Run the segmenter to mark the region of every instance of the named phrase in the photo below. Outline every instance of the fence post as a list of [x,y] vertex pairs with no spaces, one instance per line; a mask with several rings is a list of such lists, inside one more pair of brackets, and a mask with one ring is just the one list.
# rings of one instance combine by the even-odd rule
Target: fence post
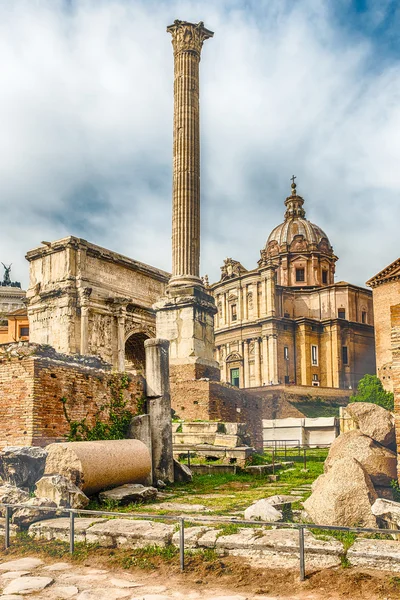
[[190,461],[190,450],[188,450],[188,468],[190,469],[191,466]]
[[184,548],[185,544],[184,531],[184,518],[180,518],[180,542],[179,546],[180,550],[180,568],[181,572],[183,572],[185,568],[184,557]]
[[275,473],[275,456],[274,449],[272,449],[272,472],[274,476]]
[[299,528],[299,544],[300,566],[300,581],[304,581],[305,579],[305,563],[304,542],[304,529],[301,525]]
[[307,467],[306,449],[306,448],[303,449],[304,453],[304,469],[308,468]]
[[74,537],[75,531],[74,532],[75,526],[75,514],[72,509],[71,511],[70,509],[70,554],[74,554],[74,547],[75,541]]
[[10,507],[6,505],[5,510],[5,550],[9,549],[10,543]]

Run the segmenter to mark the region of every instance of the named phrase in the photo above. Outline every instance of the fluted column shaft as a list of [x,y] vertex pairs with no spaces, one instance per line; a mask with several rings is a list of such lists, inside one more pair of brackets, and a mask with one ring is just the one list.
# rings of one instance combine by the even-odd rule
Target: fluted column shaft
[[213,36],[212,32],[205,29],[202,23],[195,24],[176,20],[174,24],[166,29],[171,34],[174,51],[174,114],[173,147],[173,208],[172,231],[172,277],[169,285],[203,285],[199,276],[200,266],[200,155],[199,90],[199,64],[202,45],[204,40]]

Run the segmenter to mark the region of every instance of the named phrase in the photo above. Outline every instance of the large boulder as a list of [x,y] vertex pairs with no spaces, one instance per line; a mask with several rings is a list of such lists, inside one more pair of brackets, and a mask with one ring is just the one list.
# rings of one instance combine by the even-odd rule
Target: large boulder
[[85,508],[89,502],[89,498],[74,484],[69,480],[61,475],[45,475],[36,483],[36,491],[35,493],[38,498],[44,498],[49,499],[54,502],[59,507],[74,508],[76,509]]
[[368,474],[358,461],[352,458],[339,458],[334,462],[329,470],[314,482],[312,495],[304,502],[304,507],[311,520],[317,524],[327,525],[371,527],[377,527],[376,517],[372,514],[371,507],[378,497]]
[[[56,508],[57,506],[53,501],[47,498],[36,498],[34,497],[23,503],[27,508],[20,508],[15,511],[12,517],[12,522],[22,528],[28,528],[32,523],[57,516],[56,515],[55,511],[45,510],[41,507]],[[38,507],[33,509],[32,507]]]
[[395,453],[388,449],[376,443],[369,437],[365,435],[359,430],[353,430],[342,434],[336,438],[332,444],[324,467],[326,472],[339,460],[345,458],[353,458],[360,462],[369,475],[374,485],[381,486],[390,486],[391,481],[397,478],[397,457]]
[[[0,486],[0,505],[6,504],[20,504],[26,502],[29,498],[29,493],[16,487],[8,483]],[[5,506],[0,506],[0,515],[4,517],[5,515]]]
[[269,522],[274,522],[281,521],[283,517],[282,512],[278,510],[266,499],[262,499],[255,502],[249,507],[245,510],[244,515],[245,520],[259,520]]
[[33,489],[36,482],[43,476],[47,454],[45,449],[37,447],[10,447],[3,448],[3,450],[0,454],[0,477],[5,481],[17,487],[24,488]]
[[157,496],[157,489],[150,486],[144,486],[140,484],[125,484],[125,485],[117,487],[113,489],[101,492],[99,495],[100,500],[103,501],[109,500],[117,502],[121,504],[128,504],[132,502],[144,502],[154,500]]
[[396,448],[394,418],[391,412],[373,403],[359,402],[355,402],[349,404],[346,408],[346,412],[355,422],[361,433],[370,437],[375,441],[384,446],[394,449]]

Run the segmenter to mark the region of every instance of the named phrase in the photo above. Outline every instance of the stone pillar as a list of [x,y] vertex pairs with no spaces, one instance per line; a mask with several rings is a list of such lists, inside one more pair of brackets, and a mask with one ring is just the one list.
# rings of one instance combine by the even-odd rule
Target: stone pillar
[[262,338],[262,345],[263,363],[262,376],[263,382],[261,383],[268,385],[270,382],[269,368],[268,357],[268,339],[266,335],[265,334]]
[[274,317],[276,313],[275,299],[276,297],[276,289],[275,280],[276,266],[271,263],[266,266],[266,308],[267,316]]
[[122,372],[125,371],[125,323],[126,317],[124,309],[117,317],[118,330],[117,335],[117,342],[118,364],[118,370]]
[[255,387],[259,387],[261,384],[261,375],[260,354],[260,341],[258,337],[254,340],[255,355],[254,353],[255,359]]
[[250,378],[249,357],[249,351],[248,340],[244,340],[243,343],[243,348],[244,370],[244,387],[250,387]]
[[200,251],[200,150],[199,127],[199,70],[200,54],[204,40],[213,36],[212,32],[205,29],[202,22],[195,24],[177,20],[166,30],[171,33],[174,52],[174,132],[173,155],[173,208],[172,241],[173,272],[167,290],[166,296],[155,305],[157,337],[170,340],[170,366],[177,379],[197,379],[205,377],[215,380],[220,380],[220,370],[214,358],[214,316],[217,311],[214,298],[206,291],[199,275]]
[[268,338],[268,344],[269,370],[270,378],[273,384],[278,384],[278,367],[277,344],[277,334],[271,334]]
[[144,342],[146,357],[146,394],[148,401],[148,410],[150,421],[152,452],[152,468],[154,485],[159,480],[172,483],[174,478],[172,434],[170,389],[169,382],[169,341],[160,339],[149,339]]
[[172,276],[169,285],[200,285],[199,269],[200,261],[200,144],[199,121],[199,68],[201,49],[205,40],[213,36],[213,33],[205,28],[202,22],[197,24],[176,20],[166,31],[171,33],[174,53],[174,130],[173,153],[173,185]]
[[87,287],[82,290],[80,295],[81,315],[81,325],[80,348],[80,355],[87,355],[89,352],[89,300],[92,292],[92,288]]

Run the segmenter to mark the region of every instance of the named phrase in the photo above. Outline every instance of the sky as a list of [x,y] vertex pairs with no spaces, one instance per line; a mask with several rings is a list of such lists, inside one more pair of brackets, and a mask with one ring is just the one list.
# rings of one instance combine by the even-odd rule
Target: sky
[[176,19],[202,22],[216,34],[204,43],[200,67],[202,226],[201,272],[218,281],[225,257],[237,259],[248,269],[254,269],[271,230],[282,221],[292,173],[297,176],[298,193],[305,198],[306,217],[326,232],[339,258],[336,279],[360,285],[399,256],[400,191],[400,4],[393,0],[117,0],[0,0],[0,212],[1,218],[0,261],[13,264],[11,277],[28,286],[28,266],[24,253],[44,242],[74,235],[165,270],[171,270],[171,229],[173,62],[171,39],[165,28]]

